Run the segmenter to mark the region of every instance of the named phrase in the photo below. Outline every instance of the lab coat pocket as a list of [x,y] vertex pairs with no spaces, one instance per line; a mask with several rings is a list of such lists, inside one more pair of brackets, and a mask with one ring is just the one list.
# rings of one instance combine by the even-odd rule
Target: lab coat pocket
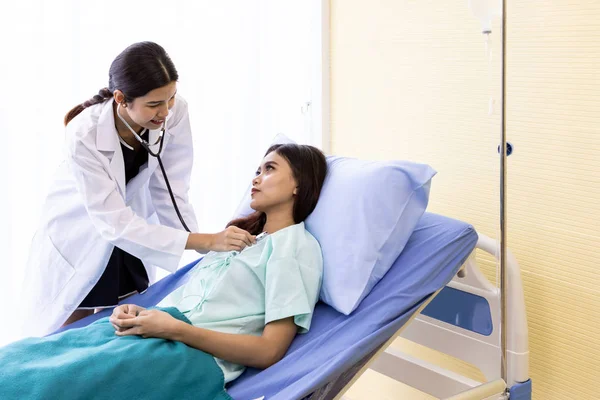
[[75,274],[75,270],[71,264],[67,262],[61,253],[55,246],[52,240],[48,234],[44,234],[41,238],[39,264],[42,287],[38,293],[44,303],[53,303]]

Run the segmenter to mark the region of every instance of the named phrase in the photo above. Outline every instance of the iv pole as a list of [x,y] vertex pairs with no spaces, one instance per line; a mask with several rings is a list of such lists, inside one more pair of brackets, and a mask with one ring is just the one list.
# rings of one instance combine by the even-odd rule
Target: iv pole
[[501,304],[501,376],[504,381],[508,383],[507,358],[507,327],[506,323],[507,307],[507,299],[506,295],[507,291],[506,258],[506,166],[507,153],[506,132],[506,30],[506,0],[502,0],[502,61],[501,74],[502,78],[501,91],[502,100],[501,113],[500,176],[500,228],[501,232],[500,243],[500,280]]
[[[506,257],[507,250],[506,241],[506,171],[507,167],[506,116],[506,35],[507,31],[506,26],[507,15],[506,8],[506,0],[469,0],[469,5],[475,16],[481,20],[482,26],[482,32],[487,35],[491,34],[491,24],[492,18],[496,16],[501,12],[502,22],[501,28],[502,32],[501,69],[501,139],[499,148],[500,160],[500,262],[501,324],[500,338],[501,362],[501,378],[508,384],[507,349],[507,290]],[[504,393],[506,399],[508,396],[508,389]]]

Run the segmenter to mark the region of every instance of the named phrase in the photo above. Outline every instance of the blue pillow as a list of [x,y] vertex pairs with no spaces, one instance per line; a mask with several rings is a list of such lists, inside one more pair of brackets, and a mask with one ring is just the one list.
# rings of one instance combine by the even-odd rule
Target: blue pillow
[[[376,162],[343,157],[327,156],[328,172],[317,207],[305,222],[305,227],[320,243],[324,259],[324,275],[320,299],[345,315],[350,314],[385,274],[402,251],[428,204],[430,181],[437,172],[427,165],[403,161]],[[233,217],[250,214],[250,184]],[[274,139],[272,144],[296,142],[281,134]]]
[[327,158],[329,170],[318,204],[304,224],[320,243],[324,259],[324,275],[320,299],[343,314],[350,314],[385,274],[402,251],[419,220],[427,207],[430,189],[430,181],[437,172],[427,165],[403,161],[378,162],[331,156]]

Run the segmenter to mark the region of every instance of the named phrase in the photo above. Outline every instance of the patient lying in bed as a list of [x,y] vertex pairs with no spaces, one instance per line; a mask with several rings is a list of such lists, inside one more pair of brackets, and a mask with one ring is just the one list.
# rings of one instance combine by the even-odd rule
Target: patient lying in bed
[[44,338],[28,338],[0,349],[0,398],[108,398],[174,398],[229,399],[223,385],[237,378],[247,366],[266,368],[280,360],[285,354],[295,335],[309,330],[313,311],[319,295],[323,265],[320,247],[315,238],[305,230],[303,222],[315,207],[326,175],[326,162],[322,152],[310,146],[284,145],[270,148],[257,172],[253,185],[251,206],[256,213],[229,223],[257,236],[256,242],[238,251],[207,254],[191,271],[187,282],[168,295],[152,310],[131,304],[118,306],[110,318],[101,319],[84,328],[70,330]]

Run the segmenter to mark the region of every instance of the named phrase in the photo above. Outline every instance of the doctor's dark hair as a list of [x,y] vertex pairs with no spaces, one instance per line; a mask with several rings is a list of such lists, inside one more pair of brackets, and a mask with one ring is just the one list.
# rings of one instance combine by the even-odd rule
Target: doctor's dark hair
[[178,73],[172,61],[164,49],[158,44],[151,42],[139,42],[128,47],[115,58],[110,67],[108,87],[103,88],[92,98],[76,106],[65,115],[64,122],[65,126],[75,117],[86,108],[96,104],[104,102],[112,97],[115,90],[121,90],[125,96],[125,100],[128,104],[136,98],[143,96],[153,90],[178,80]]
[[[298,188],[293,208],[293,218],[295,223],[303,222],[312,212],[317,204],[327,172],[327,165],[325,156],[320,150],[312,146],[307,145],[287,144],[272,145],[267,151],[265,156],[274,151],[287,161],[292,171],[292,174],[298,185]],[[266,223],[266,214],[263,212],[255,212],[247,216],[233,220],[226,226],[235,226],[245,230],[254,235],[260,234],[263,230]]]

